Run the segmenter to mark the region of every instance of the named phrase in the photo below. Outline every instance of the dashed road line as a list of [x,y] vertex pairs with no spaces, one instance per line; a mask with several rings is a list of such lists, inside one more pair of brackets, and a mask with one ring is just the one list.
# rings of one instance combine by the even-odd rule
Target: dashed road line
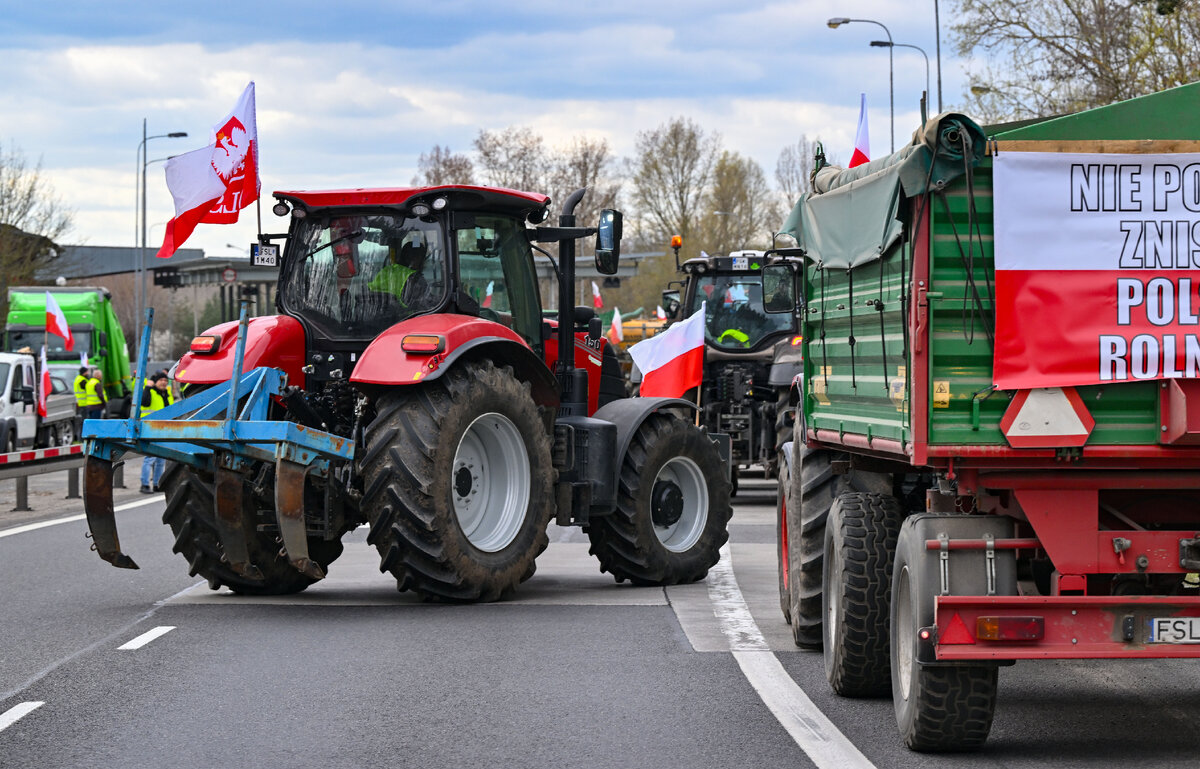
[[728,544],[722,547],[720,561],[710,571],[706,580],[715,615],[730,645],[730,649],[743,674],[767,707],[792,738],[819,769],[875,769],[873,765],[820,710],[788,674],[768,645],[752,616],[738,585],[733,571],[730,548]]
[[[11,536],[52,526],[79,521],[87,519],[84,513],[46,521],[23,525],[0,531],[0,538]],[[157,496],[153,498],[140,500],[115,507],[114,512],[126,510],[165,501]]]
[[118,650],[133,650],[140,649],[158,638],[175,629],[175,626],[160,626],[142,634],[118,647]]
[[45,702],[39,701],[21,702],[0,715],[0,731],[3,731],[20,719],[42,706]]

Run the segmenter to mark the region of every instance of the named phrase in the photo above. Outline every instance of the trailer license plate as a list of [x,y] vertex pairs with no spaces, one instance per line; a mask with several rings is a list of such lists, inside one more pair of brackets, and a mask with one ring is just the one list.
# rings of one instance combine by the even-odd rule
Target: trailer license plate
[[1150,643],[1185,644],[1200,644],[1200,617],[1170,617],[1166,618],[1151,618],[1150,623]]

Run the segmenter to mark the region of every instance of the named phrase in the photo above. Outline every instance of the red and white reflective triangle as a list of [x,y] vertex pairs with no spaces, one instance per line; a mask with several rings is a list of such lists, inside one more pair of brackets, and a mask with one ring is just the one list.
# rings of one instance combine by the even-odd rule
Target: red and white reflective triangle
[[1051,448],[1084,446],[1096,423],[1075,387],[1060,388],[1037,388],[1020,390],[1009,405],[1000,423],[1000,428],[1011,446],[1015,448]]

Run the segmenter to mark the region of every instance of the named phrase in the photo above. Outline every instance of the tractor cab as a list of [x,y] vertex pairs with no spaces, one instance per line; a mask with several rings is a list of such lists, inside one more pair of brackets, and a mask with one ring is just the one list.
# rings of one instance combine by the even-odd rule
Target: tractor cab
[[792,308],[791,295],[779,281],[765,283],[762,268],[767,262],[762,251],[745,250],[721,256],[688,260],[682,267],[688,276],[684,314],[689,315],[705,307],[706,344],[714,349],[732,353],[755,352],[779,340],[781,335],[792,335],[797,327],[794,314],[787,312],[772,312],[771,302],[786,301],[788,310]]

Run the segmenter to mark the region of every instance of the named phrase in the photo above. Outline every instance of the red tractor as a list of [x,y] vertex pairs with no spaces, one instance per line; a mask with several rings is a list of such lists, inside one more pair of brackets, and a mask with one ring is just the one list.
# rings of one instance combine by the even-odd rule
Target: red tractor
[[[277,315],[218,325],[199,336],[173,372],[189,397],[169,412],[174,422],[146,420],[106,442],[95,426],[89,446],[89,490],[103,487],[104,462],[131,448],[176,459],[164,476],[168,522],[193,573],[239,593],[274,594],[300,591],[321,577],[342,550],[341,536],[362,523],[399,589],[446,601],[489,601],[503,598],[534,573],[536,557],[548,546],[548,523],[583,526],[602,570],[641,586],[698,581],[716,561],[731,517],[728,446],[694,425],[693,404],[674,399],[626,398],[622,373],[590,307],[544,317],[532,250],[536,242],[559,243],[559,308],[571,305],[577,238],[597,234],[597,268],[616,272],[621,213],[604,210],[598,228],[575,227],[573,211],[584,190],[567,199],[558,227],[536,227],[548,217],[548,196],[471,186],[276,192],[275,214],[292,216],[279,266]],[[278,370],[286,379],[255,422],[234,422],[223,439],[208,441],[186,418],[212,419],[204,392],[255,368]],[[276,433],[284,420],[342,447],[343,454],[310,455],[299,465],[289,445],[253,437]],[[102,557],[125,567],[111,520],[111,501],[94,492],[88,498],[89,521]]]

